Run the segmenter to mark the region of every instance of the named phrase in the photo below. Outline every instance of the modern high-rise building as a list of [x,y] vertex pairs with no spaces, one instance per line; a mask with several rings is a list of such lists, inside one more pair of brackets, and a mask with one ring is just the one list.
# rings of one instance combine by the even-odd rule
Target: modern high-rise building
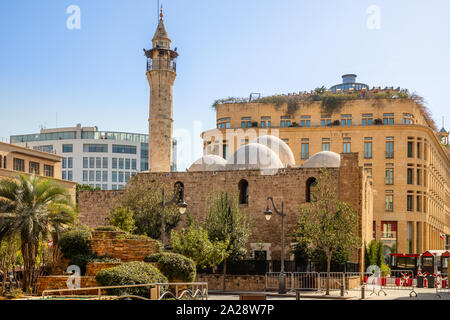
[[[17,145],[48,153],[52,153],[62,156],[62,179],[76,182],[105,190],[122,190],[131,177],[137,173],[149,170],[148,162],[149,152],[148,135],[144,134],[103,131],[99,131],[97,127],[83,127],[79,123],[76,127],[49,129],[42,129],[39,134],[16,135],[10,137],[11,144]],[[171,166],[172,171],[176,171],[176,161]],[[174,150],[177,142],[173,142]],[[176,150],[172,151],[176,156]]]
[[356,82],[356,75],[344,75],[344,81],[328,90],[321,88],[314,91],[252,99],[229,98],[215,102],[217,117],[217,128],[203,133],[204,154],[215,154],[227,159],[241,146],[267,134],[277,136],[288,144],[295,156],[295,165],[300,167],[313,155],[322,151],[330,151],[338,153],[359,153],[359,164],[373,179],[373,237],[399,253],[418,253],[433,249],[444,249],[450,233],[450,149],[447,130],[438,131],[422,99],[399,88],[375,88],[370,89],[368,85]]

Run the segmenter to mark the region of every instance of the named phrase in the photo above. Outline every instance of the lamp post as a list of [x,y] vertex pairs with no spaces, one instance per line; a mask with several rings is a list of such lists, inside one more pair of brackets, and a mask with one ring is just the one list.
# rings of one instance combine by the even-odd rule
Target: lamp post
[[179,202],[177,204],[180,214],[182,215],[186,212],[187,208],[188,205],[185,203],[184,199],[184,195],[183,191],[181,187],[177,187],[175,192],[174,197],[168,202],[165,201],[165,191],[163,187],[162,192],[162,201],[160,204],[161,208],[162,206],[161,221],[161,241],[163,246],[164,246],[165,240],[166,226],[165,217],[165,207],[168,206],[172,205],[176,203],[178,197],[180,198]]
[[[277,209],[275,205],[272,197],[268,197],[267,201],[271,201],[274,210],[281,218],[281,267],[279,279],[279,294],[284,294],[286,293],[285,282],[286,274],[285,276],[284,259],[284,250],[285,246],[284,229],[284,217],[286,216],[284,213],[284,201],[281,202],[281,212]],[[268,204],[266,211],[264,213],[265,217],[267,221],[271,221],[270,220],[273,214]]]

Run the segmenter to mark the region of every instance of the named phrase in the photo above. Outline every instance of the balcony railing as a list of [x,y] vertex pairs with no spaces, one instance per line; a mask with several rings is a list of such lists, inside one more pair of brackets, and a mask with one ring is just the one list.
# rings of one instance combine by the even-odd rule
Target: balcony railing
[[157,59],[153,60],[148,58],[147,63],[147,71],[158,70],[168,70],[176,72],[176,61],[171,61],[164,59]]

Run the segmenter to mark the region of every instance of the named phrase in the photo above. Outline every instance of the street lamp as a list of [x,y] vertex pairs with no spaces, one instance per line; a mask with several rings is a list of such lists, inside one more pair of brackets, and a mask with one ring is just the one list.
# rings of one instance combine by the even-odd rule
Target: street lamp
[[162,192],[162,202],[159,204],[162,208],[161,221],[161,241],[164,247],[166,229],[165,214],[165,208],[166,206],[170,206],[176,203],[177,199],[180,198],[179,202],[177,204],[178,210],[181,215],[185,214],[186,211],[188,206],[186,202],[184,200],[184,194],[183,190],[181,186],[178,186],[172,199],[168,202],[165,201],[165,191],[163,187]]
[[[271,201],[274,210],[281,218],[281,267],[279,279],[279,294],[284,294],[286,293],[285,282],[286,274],[285,276],[284,259],[284,248],[285,246],[284,241],[285,243],[284,234],[284,217],[286,216],[284,213],[284,201],[281,202],[281,212],[277,209],[274,203],[274,201],[272,197],[268,197],[267,201]],[[266,220],[269,221],[273,215],[272,211],[268,204],[267,208],[264,213]]]

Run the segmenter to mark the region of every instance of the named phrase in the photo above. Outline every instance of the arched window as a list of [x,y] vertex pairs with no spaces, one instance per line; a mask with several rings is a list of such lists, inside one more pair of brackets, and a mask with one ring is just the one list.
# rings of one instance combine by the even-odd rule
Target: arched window
[[314,199],[314,194],[313,196],[314,189],[317,185],[317,180],[313,177],[312,177],[308,179],[306,183],[306,202],[309,203]]
[[181,182],[176,182],[174,186],[174,192],[179,192],[177,200],[179,202],[180,200],[184,200],[184,184]]
[[249,185],[247,180],[241,180],[239,183],[239,203],[242,204],[248,204],[249,196]]

